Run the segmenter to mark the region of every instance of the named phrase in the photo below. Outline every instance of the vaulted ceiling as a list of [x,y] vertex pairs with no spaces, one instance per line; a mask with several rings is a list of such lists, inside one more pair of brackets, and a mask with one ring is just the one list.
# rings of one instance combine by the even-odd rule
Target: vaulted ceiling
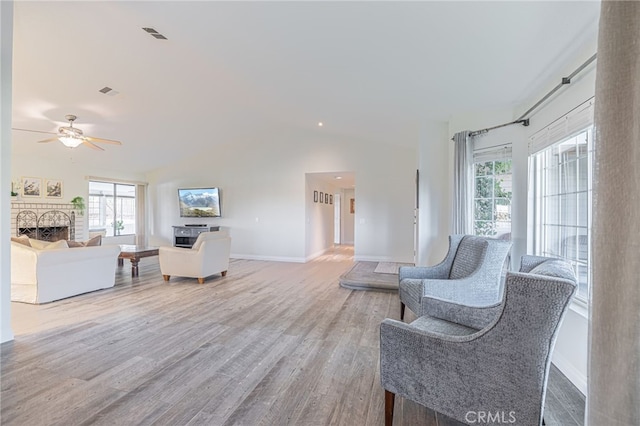
[[[146,171],[165,166],[180,158],[208,152],[219,145],[262,143],[280,139],[315,139],[322,138],[416,145],[421,123],[471,111],[511,108],[539,93],[586,41],[596,38],[599,2],[480,2],[190,2],[182,1],[38,2],[16,1],[14,11],[13,127],[55,132],[67,113],[79,116],[75,124],[90,135],[123,141],[123,147],[106,146],[104,153],[81,147],[74,150],[75,157],[88,164],[110,164],[111,169]],[[48,135],[14,130],[13,153],[52,158],[68,156],[68,150],[58,143],[37,144]],[[156,39],[142,28],[153,28],[168,39]],[[117,95],[100,93],[105,86],[112,88]]]

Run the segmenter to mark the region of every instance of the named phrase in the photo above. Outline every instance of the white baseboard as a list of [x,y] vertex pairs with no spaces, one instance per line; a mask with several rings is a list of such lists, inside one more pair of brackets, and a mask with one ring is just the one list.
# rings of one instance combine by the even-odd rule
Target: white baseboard
[[580,391],[583,395],[587,395],[587,376],[582,372],[575,368],[575,366],[568,360],[561,355],[556,351],[552,358],[552,362]]
[[359,256],[358,255],[354,256],[354,261],[360,261],[379,262],[394,262],[393,258],[386,256]]
[[305,263],[310,261],[327,253],[330,249],[331,248],[326,248],[324,249],[319,251],[313,254],[306,257],[305,259]]
[[231,253],[230,258],[235,259],[256,260],[269,261],[279,262],[300,263],[304,263],[306,262],[305,258],[297,257],[292,257],[270,256],[255,255],[235,254]]

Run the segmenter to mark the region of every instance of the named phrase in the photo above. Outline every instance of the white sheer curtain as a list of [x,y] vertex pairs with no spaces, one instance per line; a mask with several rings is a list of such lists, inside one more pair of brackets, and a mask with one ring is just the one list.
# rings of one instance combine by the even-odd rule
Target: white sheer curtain
[[640,418],[640,166],[640,2],[628,1],[602,1],[601,8],[595,104],[596,144],[595,150],[593,240],[593,282],[591,296],[587,420],[587,426],[639,425]]
[[142,246],[148,246],[147,226],[146,197],[147,183],[140,183],[136,185],[136,244]]
[[469,130],[454,134],[453,138],[455,146],[454,155],[454,183],[452,234],[469,234],[473,233],[472,227],[473,215],[473,174],[472,170],[473,156],[473,148]]

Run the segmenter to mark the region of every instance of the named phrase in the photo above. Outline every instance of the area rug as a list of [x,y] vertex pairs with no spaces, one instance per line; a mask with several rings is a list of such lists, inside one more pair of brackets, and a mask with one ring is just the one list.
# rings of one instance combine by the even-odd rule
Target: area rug
[[398,263],[394,262],[378,262],[378,264],[374,270],[375,273],[394,274],[398,274],[398,269],[400,265]]
[[[379,262],[369,262],[361,261],[356,263],[353,267],[342,275],[339,279],[339,283],[342,287],[355,290],[375,290],[398,291],[398,278],[397,273],[379,273],[375,272]],[[411,264],[397,264],[398,266],[409,265]]]

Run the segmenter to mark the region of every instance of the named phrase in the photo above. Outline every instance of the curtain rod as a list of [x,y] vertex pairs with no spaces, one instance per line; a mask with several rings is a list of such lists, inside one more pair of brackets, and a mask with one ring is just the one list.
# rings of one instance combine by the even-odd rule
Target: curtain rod
[[586,61],[572,73],[568,76],[562,78],[561,82],[548,93],[539,101],[522,115],[518,120],[522,119],[528,115],[536,109],[544,102],[563,86],[571,83],[571,79],[574,77],[595,60],[598,54],[596,53]]
[[[521,124],[524,126],[530,126],[529,118],[524,118],[536,109],[550,97],[562,87],[571,83],[571,79],[577,75],[594,61],[597,57],[597,53],[596,53],[586,61],[568,76],[562,78],[561,82],[515,121],[491,127],[475,131],[470,132],[469,136],[475,136],[486,133],[492,130],[515,124]],[[454,142],[454,137],[450,139]]]

